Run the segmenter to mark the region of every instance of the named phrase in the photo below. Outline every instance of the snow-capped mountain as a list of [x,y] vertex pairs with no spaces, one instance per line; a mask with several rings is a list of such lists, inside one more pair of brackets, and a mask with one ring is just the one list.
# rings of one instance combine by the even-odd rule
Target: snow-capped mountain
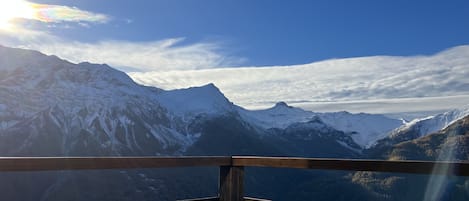
[[359,145],[363,148],[367,148],[374,144],[378,140],[386,137],[389,132],[403,124],[400,120],[389,118],[383,115],[359,113],[360,114],[354,114],[346,112],[318,113],[303,110],[299,108],[292,107],[283,102],[279,102],[274,107],[263,110],[254,110],[252,111],[241,108],[239,110],[242,117],[255,124],[266,129],[275,128],[286,129],[290,124],[306,122],[319,118],[322,123],[330,127],[348,134],[353,139],[355,143]]
[[415,139],[440,131],[444,129],[455,122],[469,115],[469,105],[463,108],[456,109],[443,113],[423,118],[415,119],[393,130],[388,136],[378,143],[390,145],[409,140]]
[[73,64],[53,56],[47,56],[35,51],[15,49],[0,47],[0,126],[1,136],[4,140],[11,139],[19,143],[4,145],[7,154],[24,153],[39,139],[45,138],[52,130],[56,133],[61,133],[53,140],[60,142],[60,148],[56,149],[54,153],[41,153],[46,155],[61,154],[75,154],[79,146],[74,140],[86,138],[85,144],[90,145],[93,140],[95,146],[107,149],[109,154],[136,154],[151,155],[180,153],[193,142],[197,135],[188,131],[184,125],[172,119],[178,119],[168,112],[169,108],[161,106],[158,98],[164,91],[156,88],[140,86],[134,82],[124,73],[116,70],[106,65],[99,65],[87,63]]
[[[455,160],[468,160],[469,156],[467,151],[469,147],[469,116],[466,115],[453,121],[442,129],[413,140],[409,140],[398,144],[393,147],[388,157],[392,159],[406,160],[444,160],[448,161]],[[449,112],[444,114],[449,114]]]

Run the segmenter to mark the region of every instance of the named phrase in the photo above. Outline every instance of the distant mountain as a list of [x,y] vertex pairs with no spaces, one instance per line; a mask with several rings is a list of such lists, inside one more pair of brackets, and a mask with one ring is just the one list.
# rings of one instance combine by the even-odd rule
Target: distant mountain
[[390,150],[387,154],[389,159],[406,160],[442,160],[446,161],[457,160],[469,160],[469,114],[461,118],[457,119],[443,129],[428,135],[412,140],[405,141],[392,146]]
[[239,112],[243,118],[252,123],[266,129],[276,128],[279,129],[284,129],[293,124],[307,122],[312,120],[319,119],[321,123],[336,130],[341,131],[352,138],[354,142],[362,148],[367,148],[374,144],[378,140],[387,136],[388,133],[394,129],[402,125],[402,121],[386,117],[383,115],[359,113],[361,114],[354,114],[346,112],[318,113],[303,110],[299,108],[292,107],[283,102],[279,102],[272,108],[263,110],[251,111],[239,108]]
[[390,146],[406,141],[417,139],[425,136],[439,131],[448,127],[448,126],[469,115],[469,107],[459,109],[455,109],[447,112],[424,118],[416,119],[406,123],[400,127],[395,129],[386,137],[376,142],[373,149],[383,149]]

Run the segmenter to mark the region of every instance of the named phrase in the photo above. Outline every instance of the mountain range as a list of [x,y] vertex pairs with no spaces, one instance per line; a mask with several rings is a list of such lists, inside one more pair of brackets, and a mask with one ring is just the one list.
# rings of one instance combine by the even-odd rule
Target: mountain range
[[[456,109],[445,113],[410,121],[399,120],[376,114],[340,112],[321,113],[308,111],[279,102],[270,108],[261,110],[249,110],[233,104],[214,84],[175,90],[166,90],[137,84],[129,76],[106,65],[83,63],[75,64],[54,56],[48,56],[36,51],[12,48],[0,46],[0,155],[5,156],[169,156],[192,155],[248,155],[359,158],[447,160],[437,156],[449,152],[445,147],[452,146],[454,155],[451,159],[466,160],[468,156],[466,136],[468,132],[467,122],[469,107]],[[74,195],[69,200],[173,200],[177,198],[204,196],[214,192],[216,174],[203,169],[185,170],[88,171],[14,174],[2,173],[0,183],[2,195],[10,200],[50,200],[63,200],[64,196]],[[248,179],[248,193],[263,192],[270,195],[259,194],[260,197],[271,197],[280,200],[287,200],[283,196],[298,192],[311,184],[308,178],[334,186],[350,186],[349,193],[356,195],[355,200],[375,200],[388,191],[363,188],[362,180],[375,178],[365,174],[356,174],[305,172],[288,173],[284,175],[274,171],[253,170],[259,175]],[[262,187],[262,181],[269,181],[271,177],[295,187],[280,194],[273,189],[284,188],[278,183],[271,188]],[[314,191],[304,194],[327,200],[341,200],[335,195]],[[23,193],[19,193],[9,183],[24,185]],[[40,186],[28,184],[32,177]],[[300,196],[295,200],[305,199]]]

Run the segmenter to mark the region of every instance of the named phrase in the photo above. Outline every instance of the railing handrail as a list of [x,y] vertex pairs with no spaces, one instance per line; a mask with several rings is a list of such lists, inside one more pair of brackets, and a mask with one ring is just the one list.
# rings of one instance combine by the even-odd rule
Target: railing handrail
[[469,176],[469,161],[433,161],[411,160],[384,160],[362,159],[345,159],[323,158],[310,158],[288,157],[266,157],[244,156],[232,156],[232,166],[261,167],[288,168],[307,169],[337,170],[352,171],[363,171],[384,172],[405,173],[428,174],[440,174],[460,176]]
[[307,158],[283,157],[232,156],[185,156],[181,157],[0,157],[0,171],[34,171],[57,170],[82,170],[115,169],[156,168],[179,167],[220,166],[219,179],[219,192],[218,196],[198,199],[189,199],[191,201],[265,201],[264,199],[260,199],[244,197],[244,167],[262,167],[285,168],[315,169],[332,170],[359,171],[391,172],[408,173],[453,175],[458,176],[469,176],[469,163],[465,161],[399,161],[356,159]]
[[193,156],[189,157],[0,157],[0,171],[35,171],[58,170],[86,170],[109,169],[125,169],[148,168],[182,167],[211,166],[229,166],[233,163],[231,157],[221,156],[212,156],[208,157],[202,156]]
[[218,166],[268,167],[281,168],[316,169],[331,170],[358,171],[392,172],[403,173],[432,174],[448,174],[458,176],[469,176],[469,161],[430,161],[408,160],[392,160],[351,159],[317,158],[283,157],[234,156],[179,156],[177,157],[0,157],[0,171],[33,171],[56,170],[117,169],[154,168],[177,167]]

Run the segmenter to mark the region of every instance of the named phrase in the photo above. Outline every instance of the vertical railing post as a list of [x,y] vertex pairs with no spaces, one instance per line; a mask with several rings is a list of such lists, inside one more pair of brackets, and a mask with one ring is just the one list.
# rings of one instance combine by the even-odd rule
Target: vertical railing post
[[219,185],[219,201],[243,201],[244,193],[244,179],[243,181],[244,174],[244,167],[240,166],[220,166]]

